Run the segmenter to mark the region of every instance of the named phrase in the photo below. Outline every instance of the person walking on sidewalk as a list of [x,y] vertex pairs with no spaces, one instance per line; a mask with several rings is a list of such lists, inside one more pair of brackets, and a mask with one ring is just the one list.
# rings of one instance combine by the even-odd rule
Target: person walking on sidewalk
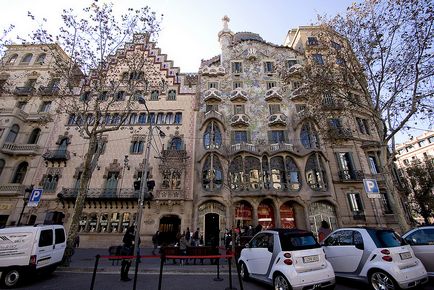
[[[130,226],[127,230],[123,238],[123,245],[121,249],[121,255],[124,256],[132,256],[134,253],[134,243],[135,235],[134,226]],[[131,265],[132,262],[130,258],[125,259],[125,257],[122,261],[121,266],[121,281],[128,281],[132,280],[128,276],[129,269]]]
[[152,254],[155,255],[157,254],[155,252],[160,244],[160,232],[157,230],[155,234],[154,234],[152,238],[153,248]]

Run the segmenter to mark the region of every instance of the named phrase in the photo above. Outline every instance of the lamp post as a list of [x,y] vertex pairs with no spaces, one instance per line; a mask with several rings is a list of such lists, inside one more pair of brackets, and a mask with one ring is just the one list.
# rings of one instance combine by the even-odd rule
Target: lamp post
[[21,221],[24,211],[25,207],[27,206],[29,197],[33,189],[33,185],[30,185],[32,186],[26,188],[24,191],[23,202],[23,206],[17,223],[18,227],[21,223]]
[[[136,256],[135,271],[134,284],[133,288],[135,289],[136,287],[137,271],[139,263],[139,258],[138,253],[141,222],[143,213],[143,209],[145,197],[145,193],[148,193],[147,174],[148,176],[149,166],[150,150],[152,138],[153,131],[152,124],[152,120],[150,120],[149,125],[149,130],[146,143],[145,156],[143,162],[143,169],[141,178],[140,183],[140,188],[138,202],[138,207],[135,226],[135,231],[134,254]],[[138,102],[144,105],[148,115],[149,115],[149,111],[147,107],[145,99],[142,96],[138,98]]]

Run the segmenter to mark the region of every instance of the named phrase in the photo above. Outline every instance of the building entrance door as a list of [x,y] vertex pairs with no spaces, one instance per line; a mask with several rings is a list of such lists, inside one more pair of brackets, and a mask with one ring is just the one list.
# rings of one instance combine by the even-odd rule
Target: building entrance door
[[210,246],[217,247],[219,244],[219,231],[220,233],[219,226],[219,215],[215,213],[209,213],[205,215],[205,244],[206,246]]
[[174,215],[166,215],[161,218],[160,221],[159,229],[160,233],[160,240],[161,244],[166,245],[173,244],[177,242],[176,236],[180,229],[181,220],[178,216]]

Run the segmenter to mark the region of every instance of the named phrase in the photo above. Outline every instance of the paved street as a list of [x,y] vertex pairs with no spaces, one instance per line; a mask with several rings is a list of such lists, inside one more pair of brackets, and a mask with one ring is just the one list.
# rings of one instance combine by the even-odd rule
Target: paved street
[[[219,277],[223,278],[223,281],[213,281],[217,276],[217,265],[211,265],[209,259],[204,259],[204,265],[194,265],[192,260],[189,265],[174,264],[169,260],[164,267],[162,283],[162,290],[219,290],[229,288],[229,268],[226,262],[222,258],[219,270]],[[92,274],[97,254],[106,255],[107,249],[83,249],[79,248],[76,252],[72,259],[70,267],[66,268],[60,267],[53,275],[35,277],[19,287],[18,289],[39,290],[85,290],[90,289],[92,278]],[[109,261],[107,258],[101,257],[99,264],[94,286],[94,290],[103,290],[108,289],[112,290],[133,288],[133,281],[125,282],[120,281],[120,263]],[[137,289],[144,290],[158,290],[158,285],[160,264],[160,260],[158,256],[153,257],[151,254],[152,248],[141,248],[141,254],[148,257],[143,259],[139,266],[139,270],[137,284]],[[336,290],[363,290],[368,289],[367,285],[360,282],[349,281],[345,280],[338,280]],[[243,282],[244,290],[266,290],[271,288],[264,285],[248,281],[250,282]],[[232,277],[232,287],[241,290],[235,269],[232,269],[234,273]],[[431,280],[431,285],[425,287],[424,290],[434,290],[434,280]],[[133,277],[134,268],[131,268],[129,277]]]
[[[225,280],[219,282],[214,281],[215,275],[204,273],[194,273],[192,274],[168,274],[164,276],[162,283],[162,290],[221,290],[229,287],[229,280],[226,274],[220,276]],[[31,282],[24,285],[17,289],[40,290],[86,290],[90,288],[92,273],[86,273],[56,272],[52,275],[47,277],[39,277]],[[94,290],[102,290],[109,289],[113,290],[120,289],[133,289],[133,281],[123,282],[119,281],[119,273],[98,273],[95,283]],[[158,274],[152,274],[140,273],[138,277],[137,289],[144,290],[154,290],[158,289]],[[367,285],[359,282],[339,280],[337,285],[336,290],[363,290],[368,289]],[[244,290],[268,290],[272,288],[252,282],[243,282]],[[236,277],[233,281],[233,287],[239,290],[240,286]],[[434,290],[434,285],[428,285],[423,290]]]

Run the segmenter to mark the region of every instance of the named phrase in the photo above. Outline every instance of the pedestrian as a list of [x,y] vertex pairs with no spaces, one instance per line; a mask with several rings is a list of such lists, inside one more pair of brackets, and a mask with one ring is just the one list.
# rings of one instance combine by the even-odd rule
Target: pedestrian
[[155,234],[154,234],[152,238],[152,242],[154,247],[152,253],[153,255],[157,255],[156,254],[155,252],[160,244],[160,232],[157,230]]
[[74,240],[74,247],[77,248],[79,247],[80,242],[80,238],[78,234],[77,235]]
[[194,233],[192,237],[193,241],[192,246],[199,246],[200,244],[200,232],[198,227],[197,229]]
[[[185,256],[187,253],[187,247],[190,245],[188,240],[186,239],[186,235],[184,234],[182,234],[179,243],[179,250],[181,255]],[[188,260],[186,259],[181,259],[181,265],[185,264],[184,263],[188,264]]]
[[318,230],[318,241],[319,243],[323,242],[323,241],[332,231],[328,222],[322,219],[321,226]]
[[[134,253],[134,247],[135,233],[134,226],[130,226],[124,235],[123,240],[122,239],[123,243],[121,250],[121,255],[124,256],[132,256]],[[129,281],[132,279],[128,277],[128,272],[132,262],[130,258],[124,258],[122,259],[121,268],[121,281]]]
[[191,233],[189,227],[187,227],[187,229],[185,233],[185,237],[187,241],[190,241],[191,235]]

